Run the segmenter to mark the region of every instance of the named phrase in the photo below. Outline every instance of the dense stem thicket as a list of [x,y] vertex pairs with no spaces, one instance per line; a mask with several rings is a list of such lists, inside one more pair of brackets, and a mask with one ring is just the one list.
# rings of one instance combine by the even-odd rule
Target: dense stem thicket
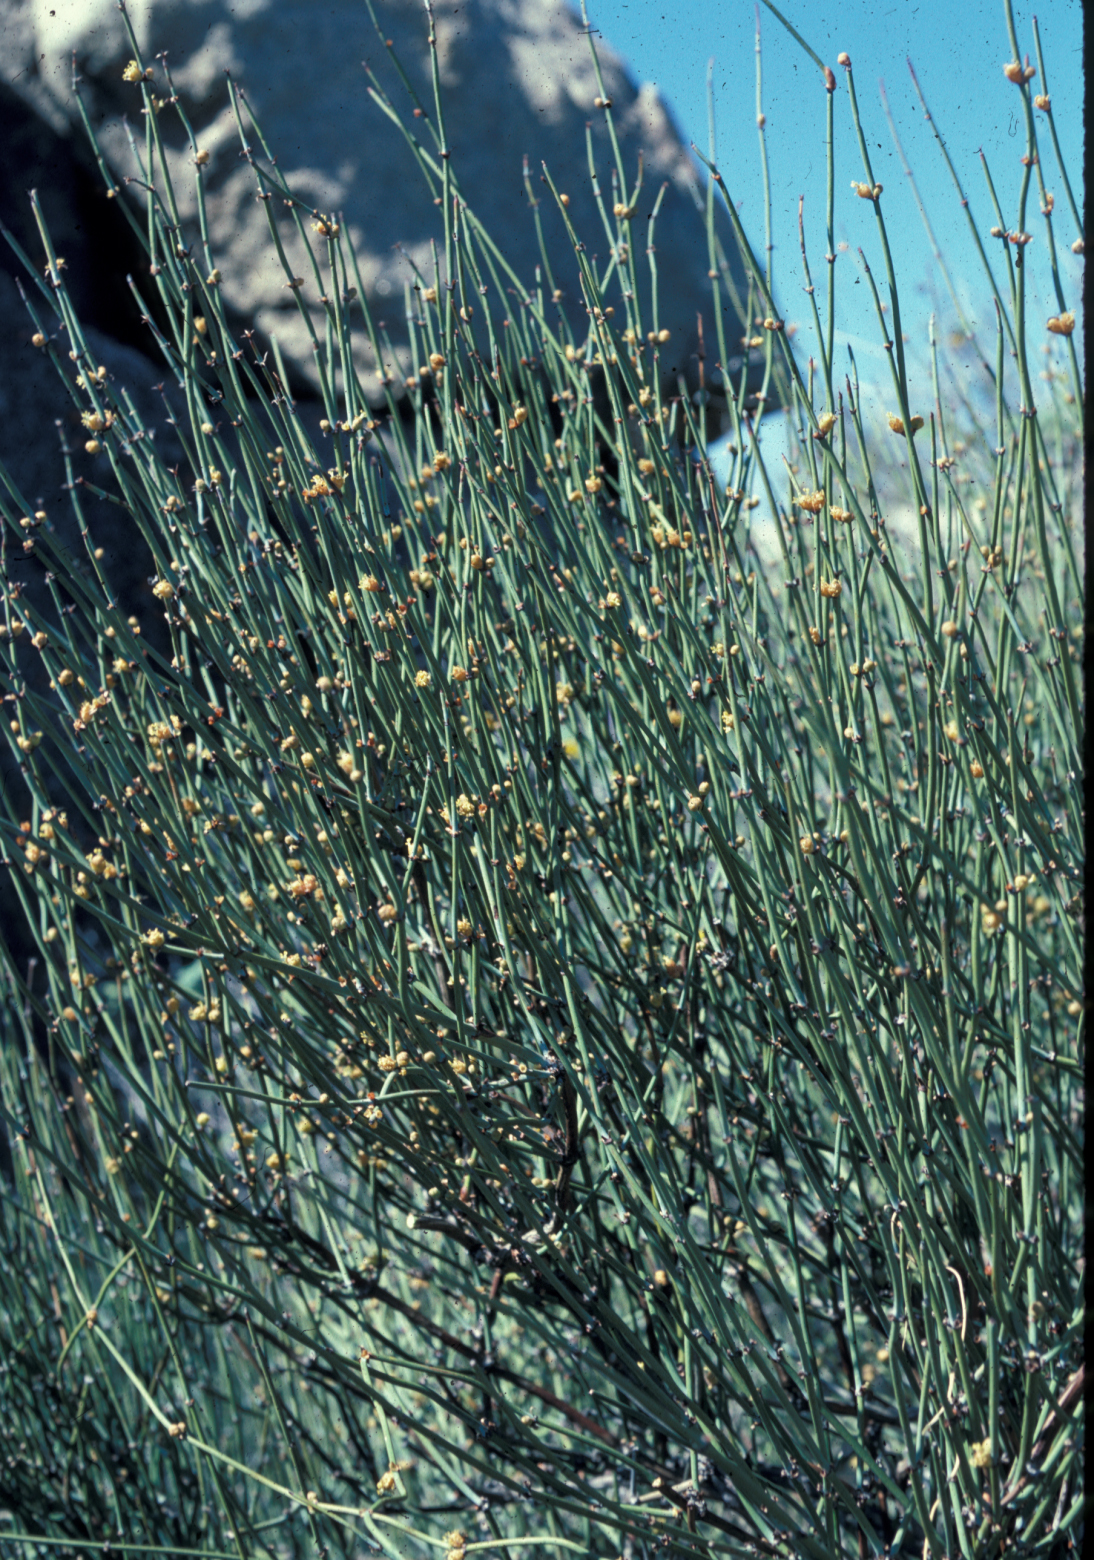
[[[144,231],[187,461],[171,470],[88,353],[53,253],[29,302],[41,343],[114,466],[115,492],[70,489],[86,555],[76,558],[8,483],[0,681],[21,776],[3,794],[3,848],[35,954],[6,960],[1,1093],[8,1154],[0,1197],[0,1540],[6,1554],[87,1553],[149,1544],[165,1555],[562,1554],[807,1556],[1061,1554],[1081,1535],[1081,745],[1078,372],[1062,285],[1051,335],[1027,308],[1024,242],[996,251],[997,348],[964,380],[929,343],[930,390],[905,360],[896,283],[864,135],[861,195],[875,204],[888,305],[862,264],[894,365],[890,405],[869,404],[832,358],[838,269],[812,292],[813,358],[786,339],[768,273],[754,264],[750,309],[798,435],[790,471],[768,471],[731,385],[729,491],[714,481],[694,402],[661,379],[656,321],[638,313],[631,198],[603,208],[611,260],[576,249],[589,326],[574,336],[555,304],[548,264],[529,289],[461,202],[438,101],[419,159],[440,200],[444,247],[405,300],[419,372],[372,410],[354,370],[351,331],[377,331],[337,218],[295,204],[238,96],[241,137],[279,249],[290,226],[313,260],[292,288],[326,312],[314,349],[327,414],[312,444],[276,356],[231,333],[202,219],[192,243],[178,222],[152,97],[172,98],[169,74],[137,64],[146,116]],[[151,552],[167,629],[160,641],[112,591],[96,544],[125,522]],[[1023,237],[1040,132],[1029,80],[1000,81],[1024,112],[1028,155],[1012,237]],[[777,556],[758,552],[749,525],[761,494],[776,511]],[[1061,348],[1059,371],[1037,379],[1041,340]]]

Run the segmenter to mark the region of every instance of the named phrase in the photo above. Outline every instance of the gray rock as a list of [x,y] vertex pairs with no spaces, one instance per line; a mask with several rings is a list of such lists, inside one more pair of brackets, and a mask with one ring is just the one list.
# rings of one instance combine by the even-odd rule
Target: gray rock
[[[195,218],[197,178],[206,186],[212,242],[228,307],[272,335],[306,381],[316,383],[309,331],[280,267],[228,102],[225,70],[243,87],[289,188],[308,205],[342,216],[358,255],[366,296],[392,339],[396,372],[412,371],[406,348],[404,289],[416,266],[433,282],[435,245],[444,243],[441,214],[400,133],[369,95],[364,60],[401,113],[412,109],[390,56],[400,59],[424,113],[410,122],[428,147],[434,114],[425,10],[418,0],[376,0],[380,37],[359,0],[129,0],[128,8],[147,65],[164,50],[179,99],[209,160],[199,172],[177,116],[167,107],[159,118],[183,220]],[[551,0],[437,0],[437,38],[447,139],[460,191],[527,287],[533,285],[540,256],[522,170],[527,157],[554,278],[574,324],[584,319],[577,262],[560,213],[539,175],[543,162],[571,201],[569,215],[590,256],[605,266],[612,244],[596,205],[586,152],[587,125],[612,229],[611,206],[632,196],[641,164],[644,178],[630,232],[638,257],[644,328],[654,325],[648,304],[647,216],[665,186],[655,234],[662,325],[672,332],[661,369],[697,383],[698,315],[703,315],[708,371],[717,357],[704,216],[693,164],[655,88],[631,82],[621,61],[602,40],[597,47],[629,189],[612,189],[614,160],[588,42],[570,6]],[[0,40],[14,89],[54,121],[76,119],[70,81],[74,54],[109,163],[119,176],[134,171],[124,118],[143,148],[140,90],[121,78],[131,52],[115,0],[0,0]],[[270,204],[294,272],[308,279],[301,296],[320,318],[313,282],[289,214],[277,199]],[[739,296],[744,298],[743,270],[725,217],[718,227]],[[378,394],[377,362],[362,331],[358,360],[371,394]],[[726,319],[727,350],[738,354],[743,327],[730,307]]]

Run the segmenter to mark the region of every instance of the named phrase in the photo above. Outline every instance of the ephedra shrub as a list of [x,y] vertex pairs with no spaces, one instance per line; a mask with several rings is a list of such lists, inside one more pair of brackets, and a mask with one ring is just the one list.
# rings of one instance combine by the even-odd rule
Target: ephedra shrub
[[[442,202],[443,251],[409,296],[413,358],[432,371],[374,413],[355,374],[350,329],[376,330],[337,218],[290,207],[328,323],[316,340],[326,417],[316,448],[271,357],[231,331],[204,238],[182,247],[155,112],[148,112],[145,225],[186,460],[168,470],[110,379],[98,377],[53,254],[29,304],[40,342],[114,466],[113,503],[78,484],[69,493],[87,556],[76,558],[8,483],[2,684],[18,775],[3,795],[4,852],[34,957],[8,955],[3,1020],[4,1181],[0,1201],[0,1530],[5,1554],[409,1555],[786,1556],[1062,1554],[1081,1539],[1081,686],[1077,484],[1081,391],[1065,296],[1047,331],[1028,303],[1024,245],[1003,238],[990,256],[999,336],[972,386],[934,348],[932,388],[906,367],[881,197],[859,136],[891,314],[854,322],[896,340],[889,406],[865,402],[834,361],[837,270],[816,290],[813,345],[774,327],[763,338],[799,440],[790,471],[767,470],[734,394],[729,488],[714,483],[693,404],[664,385],[635,280],[627,201],[604,214],[627,253],[609,278],[575,249],[589,314],[581,336],[478,227],[438,146],[419,157]],[[121,514],[152,555],[164,648],[112,591],[96,539]],[[1019,65],[999,79],[1028,137],[1013,237],[1039,198],[1049,253],[1070,216],[1039,187],[1053,146]],[[778,557],[763,563],[750,542],[751,498],[764,493],[777,514]],[[237,97],[258,191],[289,195]],[[859,128],[852,69],[816,85]],[[764,271],[753,264],[750,315],[781,323]],[[19,589],[24,556],[48,568],[50,598]],[[897,513],[912,516],[913,569],[890,541]],[[1057,376],[1036,378],[1044,341],[1063,352]]]

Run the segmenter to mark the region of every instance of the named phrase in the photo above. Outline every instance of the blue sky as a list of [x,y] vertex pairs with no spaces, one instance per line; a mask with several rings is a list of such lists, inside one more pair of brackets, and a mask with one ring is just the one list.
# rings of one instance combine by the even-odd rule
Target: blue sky
[[[849,184],[863,175],[838,53],[849,52],[875,174],[884,187],[883,207],[896,259],[905,332],[921,342],[933,307],[947,324],[953,311],[886,120],[879,84],[883,79],[893,119],[965,310],[992,336],[990,297],[959,200],[916,95],[906,61],[910,56],[932,113],[947,143],[990,255],[998,252],[986,234],[994,219],[978,151],[983,149],[1008,226],[1015,226],[1024,134],[1019,90],[1005,79],[1001,65],[1011,57],[1003,0],[837,0],[786,0],[779,8],[820,57],[836,71],[836,237],[851,246],[836,277],[845,289],[853,284],[854,250],[861,244],[876,274],[882,259],[870,202],[856,199]],[[637,79],[656,82],[686,140],[708,151],[707,68],[712,57],[718,161],[755,246],[763,247],[762,188],[756,121],[755,48],[756,8],[748,0],[589,0],[589,21],[628,63]],[[776,290],[788,319],[806,322],[796,219],[799,195],[805,195],[806,234],[815,281],[824,278],[825,93],[818,69],[771,13],[760,6],[764,104],[770,170]],[[1082,213],[1082,6],[1079,0],[1040,0],[1035,9],[1015,3],[1015,22],[1021,49],[1034,55],[1032,16],[1037,16],[1057,131],[1075,197]],[[1056,196],[1055,233],[1068,273],[1064,291],[1078,314],[1080,262],[1069,251],[1076,232],[1047,130],[1040,141],[1046,186]],[[1044,225],[1035,188],[1027,212],[1031,285],[1045,316],[1056,311],[1045,268]],[[867,310],[861,314],[862,372],[878,335]],[[837,316],[848,324],[848,297]]]

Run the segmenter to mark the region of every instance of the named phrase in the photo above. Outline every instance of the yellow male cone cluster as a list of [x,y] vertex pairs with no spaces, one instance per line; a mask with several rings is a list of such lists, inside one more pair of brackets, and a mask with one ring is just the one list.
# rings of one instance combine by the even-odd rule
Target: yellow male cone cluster
[[[905,425],[900,417],[894,414],[889,414],[887,421],[890,429],[896,434],[902,437],[906,437]],[[910,426],[913,436],[924,424],[924,419],[920,416],[913,416],[910,420]]]

